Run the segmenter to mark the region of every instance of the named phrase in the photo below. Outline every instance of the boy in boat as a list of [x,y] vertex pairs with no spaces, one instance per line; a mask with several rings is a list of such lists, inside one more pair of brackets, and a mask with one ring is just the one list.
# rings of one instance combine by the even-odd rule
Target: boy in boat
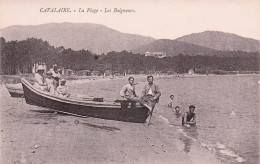
[[43,76],[45,68],[44,70],[44,67],[41,65],[40,64],[36,70],[35,77],[36,81],[35,83],[35,87],[43,91],[47,91],[47,85]]
[[182,118],[182,125],[186,125],[190,126],[191,125],[195,125],[196,123],[196,114],[194,113],[195,107],[194,105],[190,105],[189,107],[189,111],[184,113],[183,117]]
[[59,85],[59,81],[61,77],[61,75],[59,71],[58,72],[58,67],[56,63],[55,65],[54,63],[53,68],[50,69],[50,71],[52,74],[54,89],[55,93],[57,89],[57,88]]
[[47,85],[47,91],[53,94],[54,94],[54,85],[53,84],[52,73],[49,71],[46,73],[47,77],[45,80]]
[[149,109],[149,114],[147,120],[145,121],[145,125],[149,125],[150,120],[155,106],[158,102],[159,100],[160,95],[161,97],[161,93],[159,87],[159,86],[153,83],[153,76],[149,75],[147,78],[148,84],[146,85],[145,86],[140,97],[141,103]]
[[124,86],[123,87],[120,92],[120,96],[127,99],[127,100],[134,101],[138,101],[139,99],[136,94],[135,91],[134,79],[133,77],[129,77],[128,80],[129,82],[130,83]]
[[170,95],[170,99],[168,105],[169,108],[172,108],[173,107],[173,103],[174,95]]
[[61,79],[60,82],[60,84],[57,88],[57,90],[58,96],[63,97],[69,97],[68,88],[65,84],[66,84],[66,80],[65,79]]

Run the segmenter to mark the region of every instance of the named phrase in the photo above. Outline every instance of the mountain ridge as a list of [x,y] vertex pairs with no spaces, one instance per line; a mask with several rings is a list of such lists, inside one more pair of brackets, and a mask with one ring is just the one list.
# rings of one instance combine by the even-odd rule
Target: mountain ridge
[[185,55],[193,56],[197,55],[208,56],[212,56],[218,52],[219,51],[209,48],[192,44],[181,41],[176,40],[164,39],[160,39],[148,44],[144,45],[132,50],[135,53],[139,53],[143,54],[148,51],[149,52],[163,52],[167,54],[167,56],[176,56],[180,54]]
[[147,43],[151,42],[156,39],[149,37],[147,37],[135,34],[122,33],[116,30],[107,27],[103,25],[88,23],[69,23],[65,22],[63,23],[51,23],[39,25],[22,26],[18,25],[5,28],[0,30],[2,35],[7,41],[12,40],[24,40],[31,37],[40,38],[47,41],[51,44],[58,47],[62,46],[66,48],[71,48],[77,50],[86,49],[100,54],[105,53],[112,51],[121,51],[127,49],[127,47],[132,48],[139,44]]
[[207,31],[186,35],[173,40],[169,39],[159,39],[157,40],[151,37],[133,34],[124,33],[100,24],[86,23],[76,23],[64,22],[62,23],[49,23],[37,25],[15,25],[0,29],[0,33],[7,41],[14,40],[24,40],[27,38],[40,38],[48,42],[52,45],[58,47],[62,46],[65,48],[70,48],[75,50],[79,50],[83,49],[91,51],[98,54],[107,53],[113,51],[132,51],[136,53],[145,53],[146,51],[157,52],[165,52],[169,56],[175,56],[179,54],[196,55],[220,55],[219,51],[235,51],[256,52],[260,52],[260,41],[254,39],[242,37],[236,34],[222,32],[220,31]]
[[176,40],[182,41],[193,44],[210,48],[218,50],[222,50],[235,51],[258,52],[260,52],[260,41],[250,38],[243,37],[236,34],[223,32],[219,31],[209,31],[209,30],[203,32],[190,34],[177,38]]

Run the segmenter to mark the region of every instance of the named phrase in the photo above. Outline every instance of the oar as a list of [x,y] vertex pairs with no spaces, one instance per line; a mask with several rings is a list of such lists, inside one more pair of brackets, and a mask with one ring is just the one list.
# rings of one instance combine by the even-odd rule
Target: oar
[[169,125],[178,126],[184,126],[188,128],[190,128],[192,126],[188,124],[181,125],[183,124],[176,124],[172,123],[172,124]]
[[173,123],[169,125],[180,126],[184,126],[181,124],[176,124]]
[[144,125],[148,126],[150,122],[154,108],[154,106],[151,110],[151,107],[148,107],[145,105],[149,110],[147,119],[146,120]]
[[[195,125],[190,125],[191,126],[195,126],[205,128],[216,128],[216,126],[205,126],[198,124],[193,124]],[[180,124],[176,124],[173,123],[169,125],[178,126],[183,126],[188,125],[190,124],[183,124],[185,125]],[[186,127],[187,127],[188,126],[186,126]]]

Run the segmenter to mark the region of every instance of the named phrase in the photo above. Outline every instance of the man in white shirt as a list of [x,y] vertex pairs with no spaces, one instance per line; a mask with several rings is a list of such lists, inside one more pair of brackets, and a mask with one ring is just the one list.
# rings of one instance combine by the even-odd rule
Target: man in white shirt
[[134,78],[132,77],[130,77],[128,78],[129,84],[125,85],[121,90],[120,92],[120,96],[127,99],[128,100],[133,101],[137,101],[139,100],[135,92]]

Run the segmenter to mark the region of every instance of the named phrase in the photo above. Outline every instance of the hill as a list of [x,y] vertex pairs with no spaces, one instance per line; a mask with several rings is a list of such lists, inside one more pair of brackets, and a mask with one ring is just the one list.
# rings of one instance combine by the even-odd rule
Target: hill
[[206,47],[218,50],[233,51],[257,52],[260,52],[260,41],[249,38],[242,37],[234,34],[227,33],[216,31],[207,31],[200,33],[196,33],[184,36],[176,39],[176,40],[181,41],[192,44]]
[[210,56],[214,55],[218,53],[218,51],[213,49],[192,44],[180,41],[174,40],[160,39],[162,40],[158,40],[154,41],[153,42],[139,47],[132,50],[133,51],[131,52],[144,54],[146,52],[163,52],[167,54],[167,56],[176,56],[180,54],[186,55],[193,56],[197,55]]
[[47,24],[32,26],[11,26],[0,30],[0,34],[8,41],[15,40],[24,40],[32,37],[40,39],[40,38],[47,41],[52,45],[57,47],[62,46],[66,48],[71,48],[75,50],[79,50],[83,49],[91,51],[98,54],[105,53],[112,51],[120,51],[132,49],[141,45],[150,43],[155,40],[150,37],[146,37],[139,35],[123,33],[117,31],[107,27],[103,25],[86,23],[51,23]]

